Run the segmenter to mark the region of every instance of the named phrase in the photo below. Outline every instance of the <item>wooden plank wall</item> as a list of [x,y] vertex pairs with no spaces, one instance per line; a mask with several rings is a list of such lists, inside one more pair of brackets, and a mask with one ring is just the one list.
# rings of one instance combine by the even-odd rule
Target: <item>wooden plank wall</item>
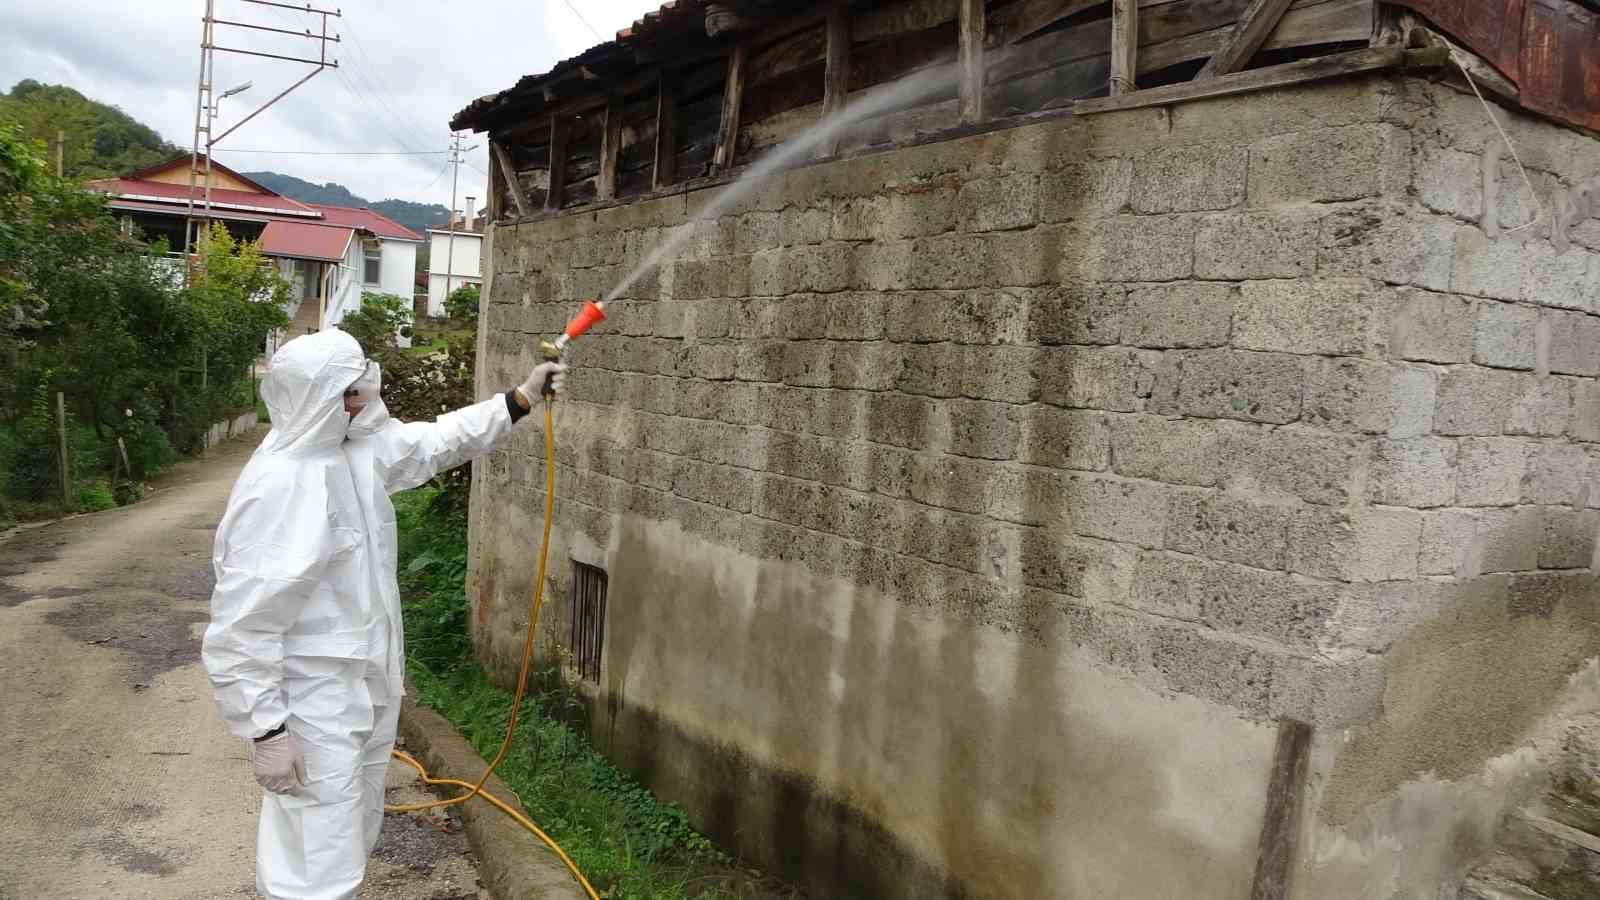
[[[664,190],[678,182],[736,169],[798,134],[862,91],[932,65],[951,65],[956,74],[944,89],[908,108],[896,109],[852,129],[817,155],[847,154],[968,124],[1069,106],[1076,100],[1103,96],[1116,92],[1173,84],[1261,64],[1271,52],[1275,62],[1366,44],[1373,31],[1374,0],[994,0],[892,0],[877,6],[850,8],[847,0],[819,0],[805,11],[744,34],[735,44],[638,55],[656,60],[629,78],[582,82],[588,90],[549,106],[526,121],[495,129],[498,212],[503,219]],[[510,187],[521,189],[520,205]]]

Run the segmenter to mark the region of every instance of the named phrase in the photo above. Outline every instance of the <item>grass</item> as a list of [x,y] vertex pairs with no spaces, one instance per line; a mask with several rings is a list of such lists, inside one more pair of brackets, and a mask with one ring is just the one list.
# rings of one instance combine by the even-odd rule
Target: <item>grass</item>
[[[608,762],[581,734],[564,724],[562,713],[578,703],[557,673],[548,673],[529,692],[511,751],[497,772],[516,793],[531,817],[569,854],[603,897],[619,900],[688,900],[692,898],[781,898],[799,895],[735,865],[732,859],[695,830],[680,807],[658,800],[643,786]],[[466,516],[435,488],[425,488],[395,497],[400,530],[400,568],[408,651],[408,671],[419,700],[447,718],[487,758],[497,750],[509,719],[512,693],[493,684],[472,657],[463,584],[466,561]]]

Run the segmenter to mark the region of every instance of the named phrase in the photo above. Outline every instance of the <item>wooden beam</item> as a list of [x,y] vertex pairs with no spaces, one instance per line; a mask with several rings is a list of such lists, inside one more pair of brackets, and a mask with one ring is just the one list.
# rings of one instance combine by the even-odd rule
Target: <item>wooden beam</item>
[[1113,0],[1112,9],[1110,62],[1110,95],[1117,96],[1136,90],[1137,52],[1139,38],[1138,17],[1139,0]]
[[617,165],[621,142],[622,110],[622,97],[613,93],[608,99],[605,108],[601,138],[599,168],[596,187],[598,200],[608,200],[616,197],[617,185]]
[[486,142],[489,148],[491,160],[487,174],[487,214],[489,224],[500,222],[505,210],[505,204],[502,198],[505,180],[502,176],[501,169],[494,159],[496,147],[494,139],[486,135]]
[[725,171],[733,166],[737,149],[740,113],[745,83],[749,49],[747,43],[741,42],[735,46],[729,55],[727,75],[724,89],[720,131],[712,165],[719,171]]
[[989,35],[988,46],[992,47],[1017,41],[1059,20],[1098,5],[1102,0],[1018,0],[995,11],[989,18]]
[[570,129],[570,119],[566,117],[551,118],[549,174],[549,185],[547,190],[545,206],[546,210],[559,210],[564,199],[568,156],[568,137]]
[[659,190],[673,183],[676,177],[677,129],[677,108],[676,99],[663,76],[658,84],[657,117],[652,178],[652,190]]
[[1252,0],[1241,17],[1227,42],[1220,51],[1212,56],[1193,80],[1200,81],[1243,70],[1286,12],[1293,0]]
[[[821,117],[825,119],[843,109],[848,92],[850,76],[850,61],[851,27],[847,0],[833,0],[829,10],[826,28],[826,59]],[[817,152],[819,156],[830,156],[836,154],[839,143],[839,135],[835,135],[820,145]]]
[[1289,887],[1298,835],[1301,798],[1309,765],[1312,729],[1309,724],[1285,718],[1280,723],[1267,791],[1265,812],[1258,847],[1258,856],[1250,900],[1286,900],[1289,896]]
[[1440,48],[1407,52],[1398,48],[1369,48],[1225,75],[1202,82],[1187,82],[1159,87],[1124,95],[1078,101],[1073,105],[1076,114],[1092,114],[1184,102],[1211,97],[1246,93],[1306,82],[1393,68],[1436,68],[1447,62],[1448,54]]
[[491,140],[490,147],[497,164],[496,168],[500,173],[515,206],[519,217],[526,217],[531,214],[530,205],[522,188],[515,169],[506,150],[498,141]]
[[1372,32],[1369,44],[1374,47],[1385,47],[1404,46],[1401,18],[1406,12],[1403,8],[1387,2],[1374,2],[1372,12]]
[[984,119],[983,98],[985,69],[984,64],[984,40],[986,29],[985,0],[960,0],[958,22],[959,20],[960,120],[964,123],[978,122]]

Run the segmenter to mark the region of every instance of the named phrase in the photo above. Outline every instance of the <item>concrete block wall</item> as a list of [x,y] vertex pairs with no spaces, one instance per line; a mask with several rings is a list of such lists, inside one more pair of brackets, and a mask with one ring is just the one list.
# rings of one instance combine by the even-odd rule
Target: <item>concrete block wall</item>
[[[494,229],[479,369],[485,390],[520,379],[538,336],[556,333],[582,297],[603,294],[674,228],[693,233],[680,254],[640,281],[570,356],[576,368],[558,420],[558,552],[612,572],[606,651],[593,731],[604,747],[741,849],[837,896],[1161,896],[1232,897],[1248,885],[1275,718],[1311,721],[1320,737],[1300,895],[1356,897],[1387,869],[1344,839],[1357,827],[1412,842],[1401,881],[1427,891],[1473,846],[1411,835],[1397,798],[1426,777],[1466,780],[1522,743],[1584,658],[1600,652],[1592,574],[1600,506],[1600,221],[1520,229],[1536,206],[1474,98],[1418,81],[1378,78],[1033,125],[795,170],[768,179],[716,220],[699,219],[712,190]],[[540,437],[528,428],[475,472],[473,580],[479,653],[503,678],[513,670],[543,475]],[[1548,211],[1561,191],[1600,176],[1600,141],[1499,109]],[[1108,786],[1158,774],[1185,799],[1140,797],[1114,822],[1062,824]],[[1169,837],[1135,866],[1058,858],[1050,840],[1085,846]],[[950,822],[961,802],[982,806],[997,845],[975,854]],[[996,694],[956,682],[998,667],[1040,691]],[[1068,681],[1128,700],[1114,712],[1087,712],[1059,688]],[[1432,811],[1439,821],[1476,821],[1504,792]],[[900,636],[868,665],[854,648],[867,624]],[[888,658],[905,682],[875,694],[851,690]],[[990,765],[1031,776],[1032,789],[999,793]],[[893,858],[895,877],[872,881],[862,860]],[[967,652],[952,672],[940,656],[955,634]],[[1124,772],[1100,753],[1109,743],[1134,752]],[[570,576],[558,561],[551,582],[559,611]],[[729,797],[698,764],[747,786]],[[1518,669],[1524,683],[1505,685],[1488,660]],[[1179,735],[1147,721],[1173,717],[1189,723]],[[1020,714],[1032,726],[991,727]]]

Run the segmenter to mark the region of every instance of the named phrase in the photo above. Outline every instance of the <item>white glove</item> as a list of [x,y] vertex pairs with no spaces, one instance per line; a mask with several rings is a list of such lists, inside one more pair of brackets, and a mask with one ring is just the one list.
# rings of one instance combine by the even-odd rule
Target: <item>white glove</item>
[[287,730],[270,738],[252,743],[252,763],[256,779],[263,788],[278,794],[289,794],[305,783],[304,761],[291,734]]
[[530,409],[541,395],[547,376],[551,377],[551,387],[557,395],[563,390],[565,367],[562,363],[544,362],[534,368],[526,381],[517,388]]

